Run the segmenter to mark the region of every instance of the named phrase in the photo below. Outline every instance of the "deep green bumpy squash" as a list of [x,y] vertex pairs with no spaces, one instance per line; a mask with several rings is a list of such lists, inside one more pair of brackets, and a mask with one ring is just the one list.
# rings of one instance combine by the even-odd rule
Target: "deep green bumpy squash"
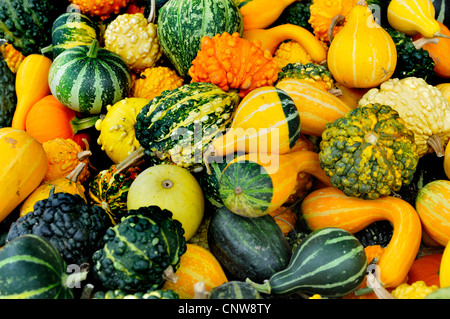
[[209,224],[207,236],[208,243],[210,250],[221,264],[226,272],[230,274],[230,278],[241,281],[250,278],[255,281],[264,280],[287,266],[291,256],[291,249],[286,239],[274,219],[270,215],[254,218],[244,217],[233,213],[227,208],[223,206],[216,211],[212,216]]
[[61,3],[64,8],[69,4],[64,4],[64,1],[46,0],[2,0],[0,3],[0,39],[5,39],[24,55],[35,53],[39,54],[41,48],[51,44],[51,32],[52,24],[54,20],[62,10]]
[[131,77],[129,67],[120,56],[108,50],[99,47],[98,41],[94,39],[91,45],[81,45],[70,48],[64,51],[56,57],[51,66],[49,72],[49,84],[52,95],[62,104],[71,109],[78,112],[90,114],[99,114],[101,111],[105,111],[107,105],[112,105],[128,96],[131,83]]
[[214,35],[226,32],[230,34],[237,32],[242,36],[243,26],[243,21],[239,10],[236,6],[233,0],[170,0],[158,11],[157,29],[158,37],[162,50],[182,77],[188,77],[188,71],[200,48],[200,41],[203,36],[208,36],[212,38]]
[[124,217],[117,225],[108,229],[104,237],[106,244],[93,254],[94,265],[93,269],[95,277],[99,279],[105,288],[109,290],[122,290],[128,293],[161,288],[166,280],[165,276],[169,276],[168,270],[175,272],[179,268],[181,256],[186,252],[186,242],[184,236],[184,230],[178,220],[172,219],[172,213],[167,210],[162,210],[157,206],[149,206],[129,211],[128,216]]
[[79,45],[90,45],[93,40],[97,38],[98,29],[95,23],[87,16],[77,12],[66,12],[57,17],[52,26],[52,43],[51,47],[53,55],[53,59],[55,58],[66,49]]
[[359,107],[349,112],[332,123],[328,123],[322,135],[320,146],[319,158],[322,169],[330,178],[330,182],[349,196],[353,196],[368,199],[375,199],[382,196],[388,196],[394,191],[399,191],[402,185],[406,185],[411,182],[419,160],[417,146],[414,142],[414,133],[406,127],[403,119],[399,117],[399,113],[387,105],[375,104],[368,104],[363,107]]
[[56,247],[49,241],[41,237],[34,235],[23,235],[6,244],[0,251],[0,299],[73,299],[72,291],[67,285],[66,264]]
[[365,277],[367,265],[367,258],[363,246],[351,233],[342,229],[329,227],[317,230],[309,234],[294,251],[291,259],[287,268],[274,274],[270,279],[262,284],[257,284],[247,278],[247,282],[252,283],[255,289],[263,293],[284,295],[301,292],[309,294],[317,294],[328,297],[338,297],[349,293],[358,287]]
[[203,153],[207,147],[218,134],[222,134],[230,126],[233,112],[239,101],[238,93],[232,91],[226,92],[215,85],[210,83],[193,82],[172,90],[165,91],[153,99],[141,109],[136,118],[135,130],[136,138],[144,149],[147,156],[174,163],[189,170],[195,170],[203,167]]

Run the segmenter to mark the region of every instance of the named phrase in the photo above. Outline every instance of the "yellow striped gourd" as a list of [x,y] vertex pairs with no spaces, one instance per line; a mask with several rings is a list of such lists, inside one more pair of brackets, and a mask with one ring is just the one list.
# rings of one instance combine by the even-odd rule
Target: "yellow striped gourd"
[[375,22],[371,9],[366,5],[364,0],[360,0],[352,9],[346,23],[333,39],[328,50],[327,61],[329,69],[333,76],[336,82],[351,88],[369,88],[377,86],[391,77],[397,64],[397,51],[394,42],[388,33]]

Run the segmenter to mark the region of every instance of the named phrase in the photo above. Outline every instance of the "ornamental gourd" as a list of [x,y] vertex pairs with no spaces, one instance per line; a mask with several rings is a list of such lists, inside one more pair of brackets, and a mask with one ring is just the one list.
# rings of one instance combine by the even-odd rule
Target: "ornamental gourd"
[[247,217],[259,217],[267,214],[281,207],[295,191],[297,181],[297,177],[300,172],[306,172],[315,177],[328,186],[331,186],[328,178],[320,167],[318,154],[312,151],[298,151],[285,154],[275,154],[269,155],[256,153],[243,155],[239,156],[228,164],[222,172],[219,181],[219,191],[222,202],[229,210],[236,214]]
[[346,195],[368,199],[375,199],[382,196],[390,195],[393,191],[399,191],[403,184],[407,185],[411,183],[413,175],[416,170],[419,158],[413,132],[407,127],[405,122],[394,109],[389,106],[375,103],[359,107],[349,112],[344,116],[327,125],[322,135],[319,156],[321,167],[330,178],[330,182],[336,187],[342,190]]
[[0,128],[0,167],[2,167],[3,173],[0,178],[0,185],[1,183],[0,193],[3,203],[0,209],[0,221],[4,219],[29,195],[39,186],[43,179],[47,170],[48,162],[45,151],[41,144],[29,134],[22,130],[10,128]]
[[385,82],[378,88],[374,88],[370,90],[360,99],[359,104],[361,106],[372,103],[378,103],[388,105],[394,109],[404,121],[407,128],[411,130],[414,134],[414,141],[417,146],[417,150],[419,157],[435,152],[438,157],[444,156],[444,147],[450,139],[450,103],[445,97],[439,89],[429,84],[421,78],[411,77],[401,79],[393,78]]
[[334,187],[326,187],[310,193],[303,201],[301,207],[301,215],[308,227],[314,230],[330,227],[337,227],[355,233],[376,221],[383,220],[389,220],[393,226],[393,234],[391,239],[377,263],[380,270],[381,282],[387,288],[394,288],[405,280],[408,272],[417,255],[421,241],[422,228],[418,214],[410,204],[399,198],[389,196],[371,200],[367,200],[345,195],[343,192]]
[[93,2],[88,0],[70,0],[71,3],[80,9],[82,13],[90,16],[99,18],[102,20],[108,19],[111,15],[119,13],[121,9],[125,8],[131,0],[102,0]]
[[262,47],[260,41],[256,41],[243,38],[237,32],[230,34],[225,32],[211,37],[206,36],[201,39],[201,46],[189,70],[189,74],[192,82],[210,82],[216,85],[225,91],[232,89],[238,90],[240,97],[243,97],[251,91],[260,87],[273,85],[277,78],[277,65],[273,60],[272,53]]
[[56,57],[50,68],[48,76],[48,81],[52,95],[68,108],[81,113],[94,114],[99,114],[107,105],[112,104],[128,96],[131,85],[131,77],[129,67],[121,57],[115,53],[100,47],[97,39],[94,39],[90,46],[82,45],[70,48],[66,50]]
[[171,0],[164,5],[158,12],[157,27],[157,32],[159,41],[164,54],[173,65],[181,77],[187,78],[189,69],[199,50],[201,45],[201,39],[205,36],[211,37],[225,32],[232,34],[236,32],[240,35],[242,34],[243,26],[242,16],[235,4],[232,0],[227,0],[218,2],[214,0]]
[[445,173],[450,180],[450,143],[447,143],[446,150],[445,148],[444,161],[444,169]]
[[328,50],[327,61],[329,69],[336,81],[350,88],[366,88],[375,87],[379,85],[390,78],[395,70],[397,62],[397,53],[395,45],[392,39],[386,31],[375,22],[372,12],[365,3],[365,0],[359,0],[356,5],[352,8],[346,23],[333,39]]
[[214,139],[205,152],[204,156],[208,171],[209,169],[208,163],[214,158],[220,159],[225,156],[232,155],[236,152],[275,154],[283,154],[288,152],[295,144],[298,140],[300,135],[300,115],[294,102],[288,94],[280,89],[270,86],[265,86],[252,91],[242,99],[234,113],[230,128],[226,133]]
[[450,238],[450,209],[448,206],[448,200],[450,193],[450,181],[446,180],[436,180],[428,183],[419,189],[416,199],[415,207],[423,225],[423,229],[430,237],[441,245],[446,246]]
[[440,27],[437,20],[435,18],[435,10],[432,0],[417,0],[413,1],[403,0],[392,0],[389,4],[387,14],[388,22],[393,28],[410,36],[413,36],[419,33],[420,34],[427,38],[431,38],[442,35],[440,31]]

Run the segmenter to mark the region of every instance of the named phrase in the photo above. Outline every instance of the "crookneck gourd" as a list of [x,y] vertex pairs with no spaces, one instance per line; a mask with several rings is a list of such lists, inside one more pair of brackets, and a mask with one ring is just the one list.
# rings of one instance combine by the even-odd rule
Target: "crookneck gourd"
[[349,112],[344,116],[327,125],[322,135],[322,140],[320,146],[319,158],[323,169],[330,178],[330,182],[336,187],[343,191],[346,195],[368,199],[375,199],[382,196],[386,196],[400,189],[402,185],[410,183],[417,166],[419,157],[414,139],[414,133],[407,126],[405,122],[394,109],[389,106],[375,103],[359,107]]
[[387,81],[378,88],[374,88],[370,90],[363,96],[359,102],[360,106],[371,103],[379,103],[388,105],[397,111],[405,123],[406,127],[414,133],[414,138],[419,157],[435,152],[440,157],[444,155],[444,148],[450,138],[450,105],[448,101],[438,88],[427,83],[421,78],[410,77],[402,79],[393,78]]

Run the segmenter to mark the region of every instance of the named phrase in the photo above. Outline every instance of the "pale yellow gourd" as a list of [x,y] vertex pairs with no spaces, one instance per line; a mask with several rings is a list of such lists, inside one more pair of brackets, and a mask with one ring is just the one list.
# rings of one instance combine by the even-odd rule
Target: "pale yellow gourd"
[[435,18],[435,9],[431,0],[392,0],[389,4],[387,11],[387,15],[388,21],[391,27],[410,36],[420,34],[427,38],[432,38],[438,36],[443,36],[440,32],[440,26]]
[[392,39],[386,31],[375,22],[371,9],[366,4],[364,0],[359,0],[356,5],[352,8],[346,23],[333,39],[330,45],[327,57],[328,67],[336,82],[350,88],[369,88],[376,87],[391,77],[397,64],[397,52],[396,47]]

